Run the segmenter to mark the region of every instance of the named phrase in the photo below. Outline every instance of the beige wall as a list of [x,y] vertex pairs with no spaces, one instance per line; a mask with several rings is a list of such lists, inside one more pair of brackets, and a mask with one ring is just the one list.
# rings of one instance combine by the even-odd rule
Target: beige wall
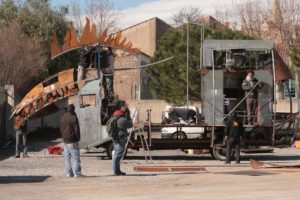
[[153,57],[155,52],[157,48],[157,42],[165,33],[170,27],[170,26],[161,20],[157,18],[153,18],[123,30],[122,33],[123,37],[124,37],[133,44],[133,47],[138,48],[146,54],[152,57]]
[[[141,69],[133,69],[131,70],[125,70],[117,71],[115,72],[114,81],[114,87],[115,95],[117,95],[120,100],[125,100],[134,99],[138,100],[140,99],[141,89]],[[118,57],[116,58],[115,65],[115,69],[127,68],[128,67],[136,67],[141,66],[142,63],[148,63],[150,62],[150,58],[146,56],[142,55],[135,56],[133,55],[127,55],[129,56]]]
[[[277,100],[276,111],[277,112],[289,113],[290,111],[290,101],[288,100]],[[292,112],[294,113],[299,111],[298,100],[292,100]]]

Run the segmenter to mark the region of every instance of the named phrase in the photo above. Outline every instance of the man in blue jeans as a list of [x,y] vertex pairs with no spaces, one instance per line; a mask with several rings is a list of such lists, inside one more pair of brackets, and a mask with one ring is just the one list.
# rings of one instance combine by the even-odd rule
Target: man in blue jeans
[[[25,119],[23,119],[22,122],[18,123],[18,126],[15,126],[16,132],[16,151],[15,158],[20,158],[21,150],[23,153],[23,157],[28,157],[27,154],[27,123]],[[16,120],[19,120],[19,116],[18,116]]]
[[115,152],[113,156],[113,171],[114,175],[119,176],[126,175],[126,173],[122,172],[120,168],[120,162],[122,158],[123,152],[124,152],[127,139],[128,135],[127,129],[131,128],[133,125],[132,119],[131,119],[129,110],[126,106],[122,106],[120,110],[116,110],[113,115],[114,117],[118,117],[117,124],[119,130],[116,138],[113,138],[114,152]]
[[[82,176],[81,170],[80,159],[79,143],[80,139],[80,129],[78,120],[77,116],[75,112],[75,108],[73,104],[70,104],[67,108],[67,112],[61,117],[60,122],[60,132],[61,132],[64,143],[64,153],[66,172],[68,177],[78,177]],[[74,164],[73,168],[72,170],[71,162],[71,158],[73,158]]]

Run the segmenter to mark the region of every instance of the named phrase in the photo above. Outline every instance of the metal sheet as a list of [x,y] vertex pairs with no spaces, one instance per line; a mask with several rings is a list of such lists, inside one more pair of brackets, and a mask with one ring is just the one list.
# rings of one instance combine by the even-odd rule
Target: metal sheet
[[201,81],[201,98],[203,103],[202,104],[202,111],[204,115],[205,119],[205,123],[209,125],[213,125],[213,112],[212,114],[213,106],[213,93],[214,93],[212,80],[214,79],[215,81],[215,120],[216,124],[214,125],[223,125],[224,123],[222,119],[224,115],[224,107],[223,103],[224,99],[223,94],[223,71],[221,70],[216,70],[215,73],[215,77],[213,77],[213,71],[209,70],[205,76],[202,76]]
[[274,101],[273,100],[274,92],[273,87],[273,76],[269,71],[259,70],[260,71],[255,71],[255,77],[259,80],[263,81],[264,83],[264,87],[260,89],[258,89],[258,98],[257,119],[257,123],[260,125],[270,125],[272,124],[273,106]]
[[93,45],[98,43],[101,46],[108,46],[125,51],[132,54],[137,54],[141,53],[139,49],[133,48],[131,42],[127,42],[125,38],[121,38],[122,32],[119,32],[114,35],[108,35],[106,30],[97,38],[97,32],[95,23],[92,26],[92,31],[90,27],[91,27],[90,20],[86,17],[86,24],[82,36],[78,39],[74,27],[69,28],[64,38],[64,43],[60,47],[58,40],[57,35],[58,34],[54,33],[52,42],[51,47],[51,59],[54,59],[68,52],[81,48],[81,45]]
[[[80,147],[83,148],[88,149],[111,140],[111,139],[107,134],[105,126],[101,126],[101,99],[103,99],[99,96],[101,93],[101,88],[99,85],[99,80],[95,80],[88,83],[82,88],[78,94],[78,97],[75,106],[75,110],[78,116],[79,121],[80,125],[81,138],[80,143]],[[93,104],[89,103],[89,106],[84,107],[80,106],[81,97],[87,95],[91,98],[95,98],[95,103]]]
[[274,48],[274,42],[270,40],[204,40],[203,47],[204,50],[203,55],[204,60],[203,61],[203,66],[207,67],[211,67],[212,65],[211,54],[212,56],[212,50],[216,50],[237,49],[241,49],[262,50],[270,50]]
[[288,67],[283,60],[276,50],[274,50],[275,64],[275,77],[277,82],[280,81],[285,81],[289,79],[294,79]]

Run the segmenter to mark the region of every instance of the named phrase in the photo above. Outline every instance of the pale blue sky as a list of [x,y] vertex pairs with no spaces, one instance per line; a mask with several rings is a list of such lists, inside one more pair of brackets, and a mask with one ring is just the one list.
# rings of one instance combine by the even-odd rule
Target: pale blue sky
[[[118,10],[122,10],[119,13],[121,16],[118,22],[119,24],[119,28],[126,28],[144,21],[152,18],[157,17],[161,19],[170,24],[174,23],[173,22],[172,18],[182,7],[192,7],[199,8],[202,12],[203,15],[209,15],[214,16],[216,8],[221,9],[227,6],[231,7],[232,0],[110,0],[111,3],[113,3],[113,7]],[[52,0],[52,6],[67,5],[72,1],[70,0]],[[240,4],[249,0],[238,0]],[[82,3],[89,0],[80,0]]]
[[[126,9],[131,7],[135,7],[142,4],[146,2],[152,2],[156,0],[110,0],[111,4],[112,2],[115,9],[121,10]],[[52,4],[53,6],[66,5],[70,3],[72,1],[70,0],[52,0]],[[81,2],[86,1],[88,0],[81,0]]]

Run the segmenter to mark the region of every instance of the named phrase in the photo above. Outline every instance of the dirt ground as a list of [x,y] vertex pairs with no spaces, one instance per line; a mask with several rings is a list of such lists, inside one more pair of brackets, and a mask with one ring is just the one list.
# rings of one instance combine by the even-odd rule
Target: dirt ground
[[[300,149],[291,148],[285,149],[275,149],[274,153],[264,154],[242,154],[242,160],[240,165],[233,164],[227,165],[220,161],[213,160],[210,155],[189,155],[179,150],[171,151],[152,151],[153,163],[146,163],[143,152],[129,151],[127,159],[123,161],[121,166],[123,171],[127,172],[127,176],[112,176],[111,161],[105,157],[105,153],[98,152],[82,154],[82,170],[85,177],[79,178],[69,178],[65,176],[63,156],[49,155],[44,147],[29,149],[29,158],[14,158],[11,150],[1,149],[0,158],[0,200],[70,200],[101,200],[118,199],[127,200],[180,199],[203,199],[207,200],[218,199],[238,200],[243,199],[259,199],[263,200],[270,199],[277,199],[286,200],[299,199],[300,193],[299,187],[300,183],[300,168],[292,169],[252,169],[249,163],[250,158],[266,162],[287,165],[300,165]],[[195,172],[182,172],[178,173],[170,172],[136,172],[133,168],[137,166],[197,166],[204,167],[207,171]]]

